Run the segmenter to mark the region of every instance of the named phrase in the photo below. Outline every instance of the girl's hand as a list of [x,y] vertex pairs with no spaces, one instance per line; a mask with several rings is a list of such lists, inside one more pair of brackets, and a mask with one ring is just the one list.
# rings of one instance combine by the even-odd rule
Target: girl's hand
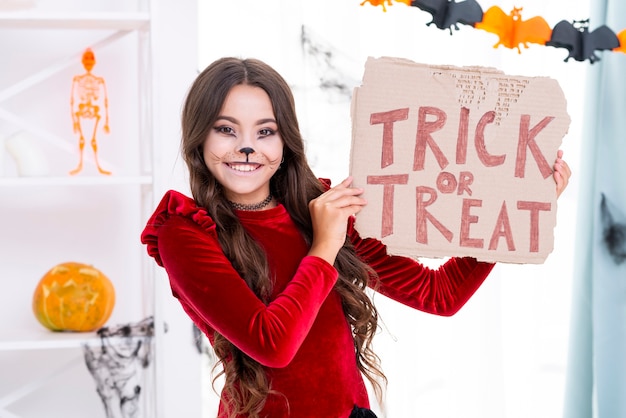
[[556,183],[557,199],[568,185],[569,179],[571,176],[571,171],[568,165],[562,158],[563,154],[563,150],[558,150],[557,154],[557,158],[553,167],[554,171],[553,176]]
[[313,230],[313,240],[311,248],[308,254],[322,258],[332,265],[339,251],[345,243],[347,228],[347,224],[349,217],[360,212],[367,202],[360,196],[364,189],[351,187],[352,177],[348,177],[339,184],[324,193],[309,203],[309,210],[311,215]]

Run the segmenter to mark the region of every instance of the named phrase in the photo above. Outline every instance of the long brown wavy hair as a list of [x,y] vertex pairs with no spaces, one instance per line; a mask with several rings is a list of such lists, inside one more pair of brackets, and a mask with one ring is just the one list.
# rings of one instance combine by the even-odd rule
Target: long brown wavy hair
[[[303,140],[299,129],[292,92],[285,80],[271,67],[259,60],[227,57],[215,61],[199,74],[188,92],[182,114],[182,155],[189,169],[191,192],[197,204],[206,209],[216,224],[220,244],[225,254],[240,275],[264,303],[269,304],[272,290],[272,279],[264,251],[246,232],[228,203],[219,184],[208,169],[203,159],[203,144],[222,107],[228,93],[234,86],[244,84],[262,88],[270,98],[280,134],[284,144],[284,161],[270,181],[271,193],[286,209],[308,243],[312,242],[313,232],[308,203],[324,192],[325,188],[309,167],[306,159]],[[334,265],[340,276],[334,288],[341,296],[344,313],[352,329],[358,367],[371,383],[379,400],[382,396],[382,383],[386,385],[386,378],[380,367],[380,360],[371,347],[373,338],[378,326],[378,312],[365,291],[374,273],[356,254],[347,238],[346,243],[339,252]],[[215,333],[213,347],[224,369],[214,377],[214,383],[219,376],[224,375],[225,380],[222,398],[230,417],[244,415],[253,418],[259,417],[268,395],[273,392],[263,366],[245,354],[222,336]]]

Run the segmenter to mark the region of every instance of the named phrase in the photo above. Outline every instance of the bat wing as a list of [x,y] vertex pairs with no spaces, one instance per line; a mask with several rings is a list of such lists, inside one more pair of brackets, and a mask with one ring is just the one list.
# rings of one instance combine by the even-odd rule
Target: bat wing
[[457,3],[453,0],[449,5],[446,21],[450,22],[449,26],[458,23],[473,26],[477,23],[482,21],[483,17],[483,11],[477,0],[465,0]]
[[444,23],[447,12],[448,4],[448,0],[414,0],[411,2],[411,6],[416,7],[431,14],[433,19],[426,25],[434,24],[441,29],[445,29]]
[[484,30],[497,35],[501,38],[508,36],[512,29],[512,18],[504,12],[499,6],[491,6],[483,15],[482,21],[475,24],[475,28]]
[[537,16],[530,19],[520,22],[517,28],[516,35],[517,44],[522,43],[534,43],[544,45],[551,39],[552,34],[552,30],[546,21],[541,16]]
[[626,53],[626,29],[623,29],[617,36],[620,43],[620,46],[614,49],[615,50],[613,51]]
[[565,61],[566,61],[570,58],[574,58],[578,57],[582,54],[581,41],[582,33],[575,28],[572,23],[565,20],[562,20],[553,27],[551,36],[549,41],[544,44],[546,45],[561,48],[565,48],[569,50],[569,54]]
[[580,59],[574,57],[580,61],[587,59],[592,63],[599,60],[599,56],[595,55],[595,51],[602,50],[611,50],[620,46],[619,40],[613,31],[607,25],[603,25],[591,32],[584,32],[582,40],[582,51]]
[[602,25],[593,31],[589,33],[588,37],[585,40],[590,42],[595,50],[611,50],[620,46],[620,42],[616,34],[606,25]]

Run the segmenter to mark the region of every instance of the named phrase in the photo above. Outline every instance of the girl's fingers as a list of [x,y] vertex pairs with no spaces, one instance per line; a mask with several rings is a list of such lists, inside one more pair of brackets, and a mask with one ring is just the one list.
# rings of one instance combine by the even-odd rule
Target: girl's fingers
[[554,179],[556,183],[557,195],[558,198],[568,185],[569,179],[571,175],[571,171],[569,166],[562,158],[563,154],[563,150],[557,150],[557,158],[554,165]]
[[352,182],[352,176],[345,179],[338,185],[327,191],[314,200],[324,203],[334,202],[341,205],[345,205],[351,202],[358,204],[362,204],[361,200],[356,200],[351,198],[361,195],[364,189],[351,187],[350,186]]
[[356,195],[349,194],[341,195],[336,194],[325,198],[319,198],[310,202],[311,210],[320,211],[341,211],[345,209],[348,212],[355,213],[354,210],[358,209],[358,210],[367,204],[366,200]]

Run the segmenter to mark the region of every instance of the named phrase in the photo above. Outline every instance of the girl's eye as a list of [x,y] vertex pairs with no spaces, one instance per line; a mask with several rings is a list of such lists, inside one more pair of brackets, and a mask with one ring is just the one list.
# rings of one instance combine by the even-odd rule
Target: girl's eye
[[219,133],[226,134],[234,134],[234,130],[231,127],[227,126],[216,126],[218,127],[214,127],[214,130]]
[[273,130],[268,128],[264,128],[259,131],[259,135],[262,137],[270,136],[274,134],[276,132]]

